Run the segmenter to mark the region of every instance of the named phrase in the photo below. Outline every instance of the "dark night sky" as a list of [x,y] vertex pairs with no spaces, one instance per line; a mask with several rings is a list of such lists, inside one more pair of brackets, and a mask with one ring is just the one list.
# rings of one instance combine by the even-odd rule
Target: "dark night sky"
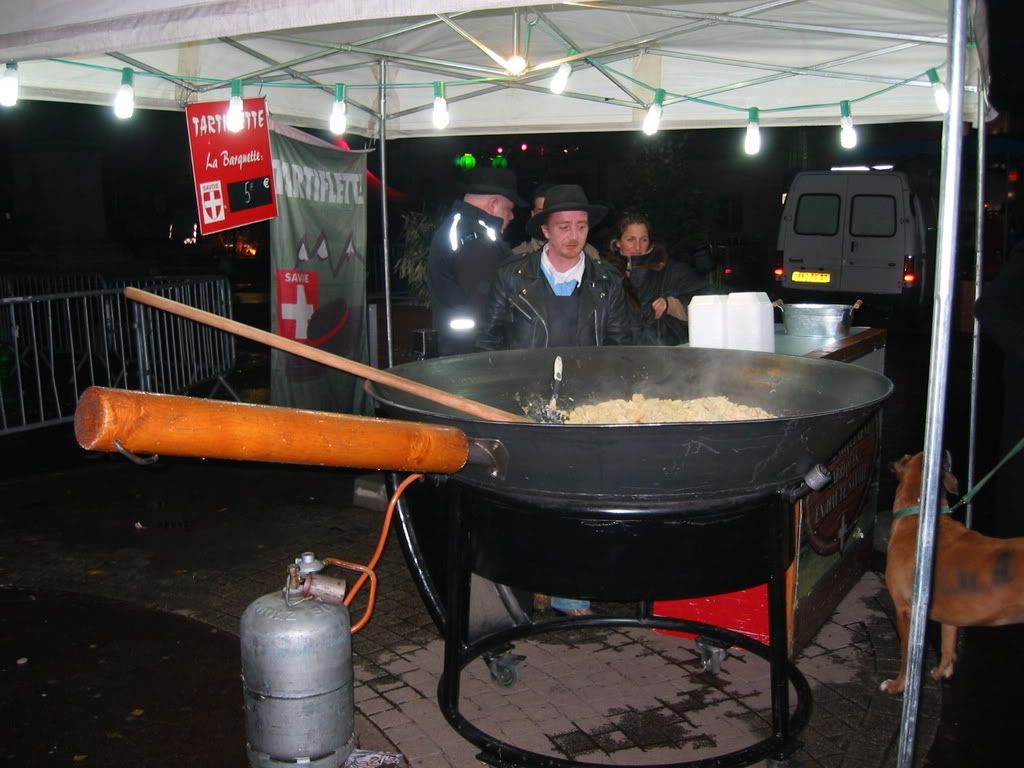
[[989,0],[989,40],[991,83],[990,98],[997,111],[1011,113],[1019,120],[1024,120],[1024,39],[1024,13],[1021,0]]

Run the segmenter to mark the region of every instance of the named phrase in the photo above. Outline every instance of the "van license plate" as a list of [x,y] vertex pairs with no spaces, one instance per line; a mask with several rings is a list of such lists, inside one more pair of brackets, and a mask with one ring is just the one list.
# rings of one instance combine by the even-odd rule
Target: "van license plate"
[[831,273],[823,272],[814,272],[794,271],[791,275],[791,281],[796,282],[823,284],[831,283]]

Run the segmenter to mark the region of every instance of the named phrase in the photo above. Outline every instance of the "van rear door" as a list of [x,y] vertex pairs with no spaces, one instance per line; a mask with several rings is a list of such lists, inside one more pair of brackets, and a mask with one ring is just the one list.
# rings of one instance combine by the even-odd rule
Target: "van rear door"
[[846,177],[849,212],[848,225],[844,234],[842,269],[839,284],[839,290],[857,294],[892,294],[901,292],[904,263],[904,254],[908,253],[904,240],[908,229],[909,191],[896,174],[867,174],[853,173]]
[[787,199],[780,228],[779,249],[783,251],[785,274],[784,284],[794,288],[826,290],[838,290],[845,244],[845,227],[847,199],[846,190],[847,178],[843,175],[827,173],[805,173],[798,176]]

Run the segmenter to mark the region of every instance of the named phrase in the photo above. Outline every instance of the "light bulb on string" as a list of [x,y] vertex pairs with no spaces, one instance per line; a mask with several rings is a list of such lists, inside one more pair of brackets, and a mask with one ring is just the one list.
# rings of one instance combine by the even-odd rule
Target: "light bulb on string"
[[842,147],[846,149],[851,149],[855,147],[857,143],[857,134],[853,122],[849,102],[844,100],[840,102],[841,115],[840,126],[840,142]]
[[746,127],[744,142],[744,150],[746,154],[753,155],[759,152],[761,144],[761,140],[759,130],[759,110],[751,107],[748,111],[748,123]]
[[558,95],[564,93],[567,87],[569,79],[572,73],[572,65],[568,62],[563,62],[557,69],[549,85],[550,91],[554,94]]
[[928,70],[927,75],[931,84],[931,88],[936,105],[940,113],[946,113],[949,108],[949,93],[938,74],[937,70],[933,68]]
[[347,118],[346,114],[347,108],[345,97],[346,86],[341,84],[335,85],[335,99],[333,103],[329,119],[329,129],[333,134],[338,135],[345,133],[347,126]]
[[228,130],[236,133],[242,130],[244,126],[244,119],[243,88],[241,80],[231,80],[231,95],[228,109],[225,119],[225,124]]
[[658,132],[662,111],[662,107],[666,94],[663,89],[657,89],[651,104],[644,119],[642,129],[645,134],[649,135],[653,135]]
[[134,106],[133,71],[129,68],[122,68],[122,74],[121,83],[116,94],[113,107],[115,115],[121,119],[127,119],[132,117],[134,110]]
[[[549,86],[551,92],[556,95],[564,93],[566,89],[572,73],[572,64],[567,61],[560,64],[553,76]],[[578,52],[575,48],[570,48],[566,55],[572,56]]]
[[448,126],[450,118],[445,97],[445,87],[443,82],[438,81],[434,83],[434,95],[432,119],[434,127],[439,130],[442,130]]
[[16,62],[7,62],[3,75],[0,79],[0,106],[8,107],[13,106],[17,103],[18,97],[18,70]]

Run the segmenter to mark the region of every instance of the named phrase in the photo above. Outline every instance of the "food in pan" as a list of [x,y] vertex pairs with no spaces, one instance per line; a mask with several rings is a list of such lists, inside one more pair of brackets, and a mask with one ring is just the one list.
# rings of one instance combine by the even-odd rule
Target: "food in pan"
[[575,407],[567,412],[567,424],[611,424],[644,423],[728,421],[765,419],[774,418],[775,415],[759,407],[736,403],[724,396],[708,396],[684,400],[674,399],[648,398],[640,394],[634,394],[629,400],[615,399]]

